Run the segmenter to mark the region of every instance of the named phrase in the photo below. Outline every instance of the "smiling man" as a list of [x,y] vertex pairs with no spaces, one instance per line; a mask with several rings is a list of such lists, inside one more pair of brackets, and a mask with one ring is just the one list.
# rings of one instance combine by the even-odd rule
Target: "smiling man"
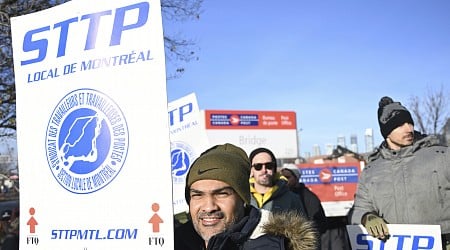
[[250,205],[250,189],[248,180],[250,173],[250,162],[246,154],[242,149],[231,144],[216,145],[203,153],[192,165],[187,176],[185,194],[186,200],[189,206],[190,221],[176,228],[175,233],[175,250],[221,249],[225,250],[244,249],[293,249],[297,250],[316,249],[318,244],[317,233],[311,222],[297,214],[284,213],[273,215],[266,211],[262,212]]

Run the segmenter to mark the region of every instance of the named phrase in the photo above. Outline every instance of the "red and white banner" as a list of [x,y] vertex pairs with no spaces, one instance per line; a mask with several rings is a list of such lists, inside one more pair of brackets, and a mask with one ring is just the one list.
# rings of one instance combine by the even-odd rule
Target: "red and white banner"
[[296,113],[291,111],[255,111],[223,110],[204,110],[205,127],[211,145],[227,143],[232,143],[242,148],[248,153],[259,147],[266,147],[273,151],[277,158],[298,158],[298,143],[297,130]]
[[351,162],[347,163],[336,163],[314,164],[298,164],[301,175],[300,182],[304,183],[308,188],[318,196],[321,202],[327,216],[346,216],[353,204],[360,172],[360,167],[357,162]]

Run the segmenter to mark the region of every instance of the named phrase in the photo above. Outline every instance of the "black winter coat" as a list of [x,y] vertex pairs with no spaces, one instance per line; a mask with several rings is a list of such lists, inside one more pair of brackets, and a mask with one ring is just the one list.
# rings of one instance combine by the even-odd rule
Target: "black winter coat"
[[321,234],[325,233],[327,229],[328,225],[326,216],[320,200],[317,195],[307,188],[304,183],[299,183],[292,191],[299,194],[301,200],[306,210],[307,215],[310,219],[314,221],[316,226]]
[[[245,217],[231,228],[224,232],[213,236],[208,243],[208,250],[272,250],[276,249],[285,250],[299,250],[316,249],[319,241],[319,234],[314,228],[312,222],[294,212],[279,213],[262,217],[261,211],[256,208],[251,206]],[[191,222],[187,223],[175,229],[175,250],[205,250],[203,239],[197,234]],[[265,215],[270,212],[264,211]]]

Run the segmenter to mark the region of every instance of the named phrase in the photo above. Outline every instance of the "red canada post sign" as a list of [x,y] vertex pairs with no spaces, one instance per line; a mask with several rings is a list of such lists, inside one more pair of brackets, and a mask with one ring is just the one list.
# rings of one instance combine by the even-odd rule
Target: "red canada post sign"
[[205,110],[205,115],[206,129],[296,129],[296,114],[292,111],[247,111],[225,110]]
[[349,201],[353,201],[357,186],[360,170],[359,162],[351,162],[349,163],[335,163],[313,164],[298,164],[299,169],[301,172],[301,181],[313,192],[317,195],[322,202]]

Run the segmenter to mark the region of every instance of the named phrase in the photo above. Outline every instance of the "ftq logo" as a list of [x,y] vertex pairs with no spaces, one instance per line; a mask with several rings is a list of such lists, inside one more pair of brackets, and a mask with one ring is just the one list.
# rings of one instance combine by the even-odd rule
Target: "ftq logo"
[[173,180],[175,183],[179,181],[181,182],[185,180],[182,178],[188,171],[192,160],[195,156],[192,147],[188,144],[184,142],[171,142],[171,158],[172,174]]
[[46,150],[47,160],[53,175],[62,187],[71,192],[81,194],[91,193],[100,190],[111,182],[118,174],[124,164],[127,155],[129,139],[129,134],[125,118],[119,107],[107,95],[92,89],[80,89],[71,92],[62,98],[55,108],[49,120],[46,135]]

